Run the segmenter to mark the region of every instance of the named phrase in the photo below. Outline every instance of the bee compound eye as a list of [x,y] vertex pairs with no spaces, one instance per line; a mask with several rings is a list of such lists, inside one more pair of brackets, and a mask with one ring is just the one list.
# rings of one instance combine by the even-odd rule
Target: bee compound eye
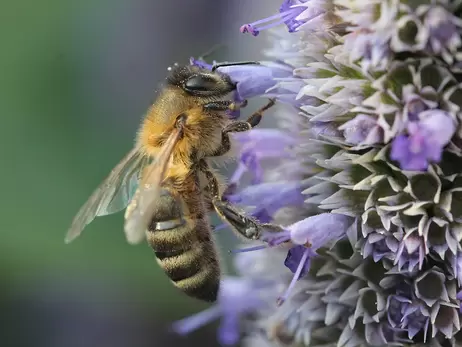
[[208,76],[202,75],[196,75],[191,77],[186,81],[184,85],[186,90],[193,91],[213,91],[216,87],[216,81],[212,78]]

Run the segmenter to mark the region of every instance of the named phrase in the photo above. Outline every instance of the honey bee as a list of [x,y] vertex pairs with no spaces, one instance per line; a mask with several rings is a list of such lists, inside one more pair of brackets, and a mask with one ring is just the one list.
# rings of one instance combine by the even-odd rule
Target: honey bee
[[146,238],[155,253],[158,262],[175,286],[191,297],[211,302],[217,299],[220,284],[221,270],[207,212],[215,211],[234,231],[248,239],[259,239],[264,228],[277,229],[277,226],[261,223],[250,216],[245,215],[225,199],[223,186],[210,166],[209,159],[227,154],[231,146],[229,133],[247,131],[259,124],[264,112],[276,103],[273,99],[254,113],[245,121],[231,120],[226,111],[246,107],[247,101],[239,103],[225,98],[237,88],[227,74],[221,73],[216,69],[224,66],[248,64],[258,64],[254,62],[218,63],[210,70],[192,65],[173,67],[155,102],[151,106],[140,128],[134,148],[128,153],[90,197],[75,217],[66,237],[67,244],[80,235],[85,226],[97,217],[114,213],[126,208],[124,229],[128,243],[136,244]]

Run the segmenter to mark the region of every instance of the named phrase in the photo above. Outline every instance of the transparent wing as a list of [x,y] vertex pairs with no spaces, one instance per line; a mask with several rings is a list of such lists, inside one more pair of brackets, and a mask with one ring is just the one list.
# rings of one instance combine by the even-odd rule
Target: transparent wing
[[80,235],[83,229],[98,216],[102,216],[118,212],[124,209],[131,200],[138,185],[140,169],[146,164],[146,159],[140,151],[139,147],[135,147],[124,157],[103,182],[93,193],[87,201],[81,208],[75,217],[69,229],[65,239],[66,244],[70,242]]
[[117,183],[113,185],[114,193],[112,197],[108,203],[102,204],[96,216],[102,216],[115,213],[125,209],[133,197],[139,185],[140,173],[141,169],[148,163],[147,157],[144,157],[138,152],[136,160],[126,165],[126,170],[123,171],[119,177],[120,184]]
[[152,211],[161,191],[161,184],[165,177],[166,170],[170,161],[171,156],[176,144],[182,135],[183,129],[180,123],[172,132],[156,158],[146,169],[141,180],[137,193],[126,212],[124,229],[126,234],[127,241],[130,243],[137,243],[144,239],[146,230],[147,230],[152,217]]

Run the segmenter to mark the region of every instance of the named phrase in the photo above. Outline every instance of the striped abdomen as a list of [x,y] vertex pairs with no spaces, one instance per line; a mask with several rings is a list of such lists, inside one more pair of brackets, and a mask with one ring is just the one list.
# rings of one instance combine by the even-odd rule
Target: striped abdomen
[[182,215],[181,202],[173,197],[168,190],[164,189],[164,194],[160,197],[147,234],[147,240],[155,252],[159,264],[172,281],[174,285],[190,296],[207,301],[215,301],[219,290],[220,274],[219,265],[214,243],[211,237],[211,230],[207,219],[204,215],[197,219]]

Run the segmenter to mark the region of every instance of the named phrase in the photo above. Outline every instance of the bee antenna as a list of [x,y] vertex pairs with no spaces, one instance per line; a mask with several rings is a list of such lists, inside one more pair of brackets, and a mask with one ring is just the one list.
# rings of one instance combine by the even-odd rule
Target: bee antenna
[[218,69],[219,68],[229,66],[249,65],[260,65],[260,62],[256,61],[242,61],[238,62],[229,62],[217,63],[212,66],[212,72]]
[[211,55],[222,49],[223,49],[227,46],[223,44],[215,44],[208,50],[199,56],[198,59],[199,60],[205,61],[205,59]]

